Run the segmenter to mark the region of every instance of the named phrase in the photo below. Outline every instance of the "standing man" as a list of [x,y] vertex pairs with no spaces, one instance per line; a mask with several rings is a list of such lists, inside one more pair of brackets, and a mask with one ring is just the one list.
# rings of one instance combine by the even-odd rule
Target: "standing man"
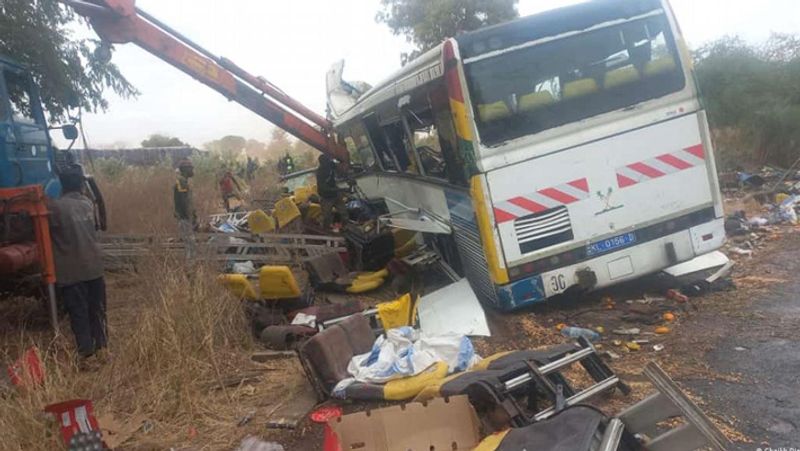
[[323,227],[326,231],[330,228],[332,221],[332,209],[335,207],[342,220],[346,220],[347,216],[346,207],[342,197],[342,194],[337,186],[335,177],[336,173],[335,163],[327,154],[321,154],[318,159],[319,164],[316,172],[317,190],[319,195],[323,218]]
[[285,175],[293,173],[295,170],[294,162],[288,150],[287,150],[284,156],[279,159],[278,166],[278,170],[280,175]]
[[181,159],[178,164],[178,175],[176,183],[173,190],[174,206],[174,214],[178,222],[178,229],[180,237],[184,244],[187,258],[192,259],[195,255],[195,243],[194,232],[198,226],[196,213],[194,209],[189,180],[194,174],[192,161],[188,159]]
[[50,200],[50,224],[57,283],[62,299],[70,318],[71,326],[76,341],[78,354],[83,360],[106,348],[107,344],[106,309],[106,292],[103,271],[102,252],[97,240],[94,205],[82,192],[85,180],[81,166],[74,164],[70,164],[59,172],[63,193],[60,199]]
[[240,194],[242,190],[241,187],[236,179],[233,175],[230,169],[226,168],[224,171],[223,175],[219,182],[219,185],[224,207],[226,212],[231,212],[230,201],[232,199],[242,200]]

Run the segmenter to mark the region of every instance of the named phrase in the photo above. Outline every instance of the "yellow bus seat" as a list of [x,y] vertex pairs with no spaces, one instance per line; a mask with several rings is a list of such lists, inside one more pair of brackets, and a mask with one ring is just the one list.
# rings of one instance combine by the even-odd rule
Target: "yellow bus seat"
[[306,211],[306,218],[315,222],[320,223],[322,222],[322,212],[321,205],[316,203],[310,203]]
[[563,97],[566,99],[570,99],[594,93],[598,91],[599,89],[598,85],[595,79],[591,78],[585,78],[563,84]]
[[262,299],[290,299],[300,297],[301,293],[293,273],[288,266],[263,266],[259,272],[259,287]]
[[253,300],[258,299],[258,296],[253,286],[244,274],[223,274],[218,277],[218,281],[232,294],[238,299]]
[[668,56],[661,57],[650,61],[645,64],[643,70],[644,76],[648,77],[653,76],[667,72],[675,70],[677,66],[674,58],[668,55]]
[[421,373],[416,375],[400,379],[395,379],[386,383],[383,388],[383,395],[385,400],[395,401],[411,399],[416,396],[428,386],[433,385],[447,377],[448,369],[448,365],[444,362],[437,362],[429,368]]
[[278,227],[284,227],[294,220],[301,216],[300,210],[295,203],[290,197],[286,197],[275,203],[274,214],[278,223]]
[[640,80],[640,74],[634,65],[628,65],[610,71],[605,74],[604,81],[604,89],[611,89],[627,84],[635,82]]
[[294,189],[294,199],[295,203],[300,204],[307,202],[310,197],[313,193],[311,186],[302,186]]
[[479,443],[477,447],[473,448],[472,451],[496,451],[500,446],[503,440],[506,436],[512,429],[508,429],[493,433],[487,436]]
[[548,91],[543,91],[539,92],[535,92],[520,96],[518,102],[519,110],[524,112],[528,111],[532,111],[555,103],[555,100],[552,94]]
[[511,112],[503,100],[489,104],[479,104],[478,109],[480,120],[485,123],[502,119],[510,116]]
[[377,303],[377,315],[384,329],[387,330],[404,326],[413,326],[417,312],[417,303],[412,301],[411,294],[408,293],[392,301]]
[[249,213],[247,218],[247,222],[251,232],[255,234],[269,233],[275,231],[276,226],[274,218],[270,216],[262,210],[258,209]]

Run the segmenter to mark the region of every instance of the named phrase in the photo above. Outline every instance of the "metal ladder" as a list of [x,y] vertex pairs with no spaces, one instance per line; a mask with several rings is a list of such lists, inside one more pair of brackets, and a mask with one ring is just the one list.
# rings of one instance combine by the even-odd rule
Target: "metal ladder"
[[[606,428],[600,447],[598,451],[617,451],[623,431],[635,434],[648,451],[691,451],[703,447],[710,447],[715,450],[724,451],[731,445],[729,441],[700,409],[655,362],[649,362],[642,373],[652,382],[657,392],[625,410],[617,417],[612,419]],[[682,417],[685,423],[663,432],[659,432],[658,424],[673,417]]]

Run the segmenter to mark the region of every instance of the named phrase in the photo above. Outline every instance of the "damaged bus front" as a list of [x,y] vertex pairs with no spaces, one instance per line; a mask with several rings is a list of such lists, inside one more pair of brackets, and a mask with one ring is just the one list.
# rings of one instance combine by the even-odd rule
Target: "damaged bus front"
[[[465,34],[449,40],[360,98],[339,123],[339,133],[371,154],[373,174],[359,178],[366,193],[394,198],[407,205],[425,204],[426,209],[449,221],[464,271],[480,297],[504,310],[515,309],[573,289],[594,289],[652,273],[719,248],[724,240],[723,213],[705,112],[699,100],[689,54],[666,0],[593,0]],[[429,139],[421,143],[419,130],[429,131]]]

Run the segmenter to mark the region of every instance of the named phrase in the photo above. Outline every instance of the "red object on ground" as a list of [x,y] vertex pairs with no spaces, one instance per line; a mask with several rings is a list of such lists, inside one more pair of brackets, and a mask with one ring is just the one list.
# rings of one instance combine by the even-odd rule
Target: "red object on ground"
[[7,370],[12,384],[19,387],[31,387],[41,385],[44,381],[45,377],[44,368],[36,347],[31,347],[15,362],[9,366]]
[[309,416],[312,421],[316,423],[326,423],[331,420],[341,417],[343,413],[341,407],[337,406],[323,406],[310,413]]
[[323,451],[342,451],[341,445],[338,437],[329,424],[325,424],[324,428],[323,443]]
[[667,298],[674,300],[679,303],[683,303],[688,302],[689,298],[685,295],[674,289],[669,289],[666,294]]
[[93,414],[93,405],[91,400],[76,399],[46,406],[44,411],[53,414],[61,426],[61,434],[65,444],[69,446],[71,438],[77,433],[87,433],[93,431],[100,431],[99,425]]

